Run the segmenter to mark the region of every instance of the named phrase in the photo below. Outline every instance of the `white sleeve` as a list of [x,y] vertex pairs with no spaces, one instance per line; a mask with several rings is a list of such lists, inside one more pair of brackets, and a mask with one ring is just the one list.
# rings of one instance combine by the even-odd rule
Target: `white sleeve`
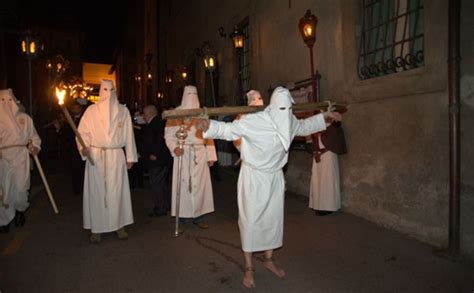
[[138,158],[135,140],[133,129],[132,121],[128,109],[125,109],[126,113],[126,130],[127,134],[126,141],[125,149],[126,153],[126,160],[128,163],[133,162],[138,162]]
[[297,120],[294,115],[293,118],[295,121],[296,126],[295,133],[296,136],[305,136],[322,131],[326,130],[326,125],[325,120],[323,114],[318,114],[308,118]]
[[28,117],[27,122],[28,120],[28,138],[31,139],[32,143],[33,146],[41,150],[41,140],[34,126],[33,120],[28,116],[26,117]]
[[210,139],[205,139],[207,155],[207,159],[209,162],[213,162],[217,161],[217,157],[214,140]]
[[210,120],[210,124],[208,130],[203,133],[204,138],[222,139],[223,140],[232,141],[237,139],[243,136],[243,133],[241,125],[243,119],[237,120],[231,123],[222,122],[213,120]]
[[[89,127],[89,122],[90,116],[88,110],[90,109],[87,109],[84,114],[80,121],[78,128],[77,128],[80,135],[83,140],[86,147],[91,145],[91,133]],[[79,140],[76,135],[76,142],[79,152],[81,155],[83,160],[86,160],[87,156],[82,156],[82,146],[79,142]]]

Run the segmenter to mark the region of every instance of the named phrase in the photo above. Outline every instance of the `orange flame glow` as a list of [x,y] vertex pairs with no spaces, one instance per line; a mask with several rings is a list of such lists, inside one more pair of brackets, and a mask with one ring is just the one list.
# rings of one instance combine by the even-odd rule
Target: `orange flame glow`
[[56,89],[56,94],[58,101],[59,105],[64,105],[64,100],[66,92],[66,90],[64,89],[60,90],[57,86]]

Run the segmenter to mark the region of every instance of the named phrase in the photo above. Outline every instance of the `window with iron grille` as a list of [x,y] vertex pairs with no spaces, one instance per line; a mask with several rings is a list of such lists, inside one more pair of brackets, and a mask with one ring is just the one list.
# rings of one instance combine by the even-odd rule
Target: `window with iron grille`
[[367,79],[408,70],[424,66],[424,21],[423,17],[424,9],[424,0],[361,0],[361,21],[362,25],[361,29],[359,53],[358,60],[358,74],[361,79]]

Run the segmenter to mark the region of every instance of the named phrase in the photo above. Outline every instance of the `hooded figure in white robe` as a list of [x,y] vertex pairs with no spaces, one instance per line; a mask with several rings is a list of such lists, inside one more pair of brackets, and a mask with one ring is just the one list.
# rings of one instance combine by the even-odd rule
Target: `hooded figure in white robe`
[[[263,99],[259,91],[255,90],[251,90],[247,92],[246,97],[247,95],[247,100],[248,106],[263,106],[264,104]],[[241,139],[238,139],[233,142],[233,143],[239,152],[240,151]],[[240,115],[235,118],[238,119],[239,119],[243,116],[241,115]]]
[[28,198],[28,191],[30,187],[30,166],[31,162],[27,146],[30,140],[37,153],[40,149],[41,141],[37,133],[32,120],[29,116],[19,110],[19,103],[13,94],[12,89],[0,90],[0,226],[7,226],[15,216],[15,213],[20,214],[23,219],[21,225],[25,222],[23,212],[29,207]]
[[[127,170],[134,163],[138,161],[131,117],[127,108],[119,103],[113,82],[109,80],[102,80],[100,88],[98,103],[88,107],[81,120],[78,129],[94,162],[94,166],[87,160],[85,170],[83,204],[83,224],[85,229],[90,229],[93,234],[117,231],[125,226],[133,223],[133,218],[129,184]],[[82,151],[79,143],[78,148]]]
[[299,121],[292,113],[293,100],[288,90],[279,86],[273,92],[269,106],[262,112],[247,114],[232,123],[224,123],[211,120],[209,127],[203,137],[217,139],[234,140],[238,138],[242,138],[241,151],[242,164],[238,182],[238,189],[239,225],[243,252],[266,251],[281,247],[283,238],[283,222],[285,179],[282,169],[287,162],[290,145],[295,136],[304,136],[326,129],[325,117],[321,114]]
[[[316,210],[317,213],[321,215],[325,215],[325,212],[331,212],[338,211],[341,207],[340,179],[339,174],[338,155],[328,149],[320,155],[320,163],[313,159],[312,168],[312,173],[310,185],[309,204],[309,208]],[[321,150],[326,148],[318,135],[319,146]]]
[[[176,204],[178,169],[178,157],[177,153],[178,143],[176,133],[183,122],[186,126],[187,137],[185,141],[182,157],[181,183],[180,194],[180,205],[179,218],[196,218],[214,211],[213,193],[209,167],[217,160],[216,152],[213,140],[209,139],[203,139],[202,131],[198,131],[195,127],[196,119],[185,119],[183,120],[168,120],[165,129],[165,137],[166,143],[173,157],[172,204],[171,210],[172,216],[176,216],[175,204]],[[200,107],[196,86],[185,86],[181,103],[176,109],[196,109]]]

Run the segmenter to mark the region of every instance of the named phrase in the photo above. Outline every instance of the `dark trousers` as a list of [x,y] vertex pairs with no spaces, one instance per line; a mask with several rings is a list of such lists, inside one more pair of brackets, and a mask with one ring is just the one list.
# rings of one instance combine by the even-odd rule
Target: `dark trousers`
[[143,172],[142,163],[140,159],[139,160],[139,161],[133,165],[131,169],[129,171],[128,169],[129,179],[131,189],[139,188],[143,188],[144,184],[143,183]]
[[171,183],[169,180],[169,175],[171,167],[169,166],[161,166],[153,168],[149,170],[149,178],[150,184],[152,191],[153,202],[154,206],[153,211],[156,213],[163,213],[169,211],[171,206]]
[[83,189],[84,181],[85,165],[85,161],[83,161],[78,151],[74,150],[70,152],[70,156],[69,160],[70,164],[70,169],[72,181],[73,190],[74,194],[78,194],[82,193]]

